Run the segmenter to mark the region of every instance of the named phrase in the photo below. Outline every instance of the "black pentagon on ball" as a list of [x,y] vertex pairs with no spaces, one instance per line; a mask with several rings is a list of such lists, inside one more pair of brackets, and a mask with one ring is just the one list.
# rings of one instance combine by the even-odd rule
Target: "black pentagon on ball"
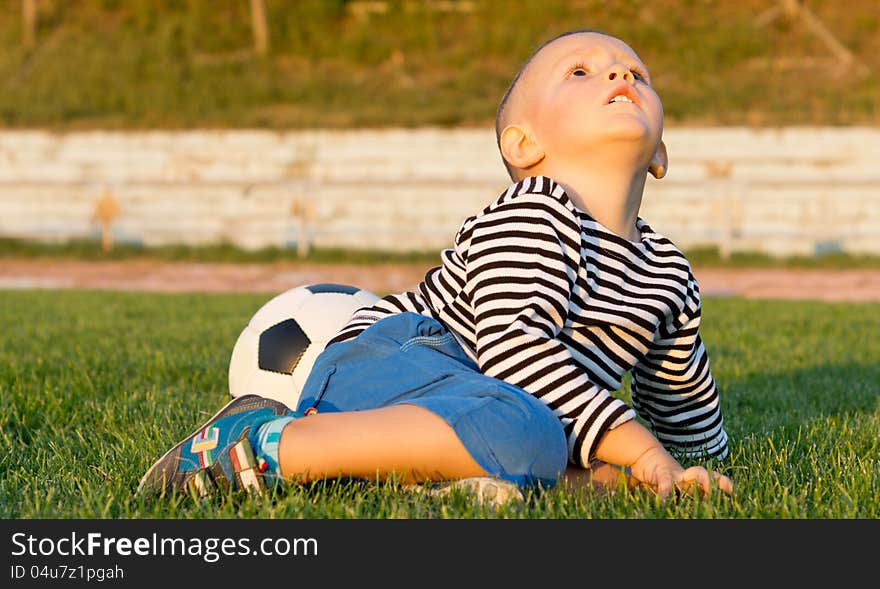
[[316,294],[329,293],[336,293],[353,295],[357,293],[360,289],[356,287],[345,285],[329,283],[324,283],[320,284],[315,284],[306,286],[306,289]]
[[294,319],[287,319],[268,328],[260,334],[258,348],[258,365],[260,369],[285,374],[291,374],[311,342],[302,329]]

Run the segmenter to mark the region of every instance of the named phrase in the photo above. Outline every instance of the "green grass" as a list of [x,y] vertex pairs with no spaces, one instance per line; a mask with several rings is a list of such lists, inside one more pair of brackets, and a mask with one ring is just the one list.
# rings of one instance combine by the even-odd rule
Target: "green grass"
[[[246,250],[229,243],[202,246],[174,245],[150,247],[126,243],[116,244],[112,250],[104,251],[96,238],[56,242],[0,238],[0,258],[37,259],[71,259],[88,261],[149,260],[173,262],[226,263],[281,263],[356,264],[360,265],[383,264],[409,264],[432,265],[438,262],[438,250],[402,252],[343,248],[314,248],[302,257],[292,248],[269,247],[255,250]],[[724,259],[716,248],[689,249],[685,253],[695,268],[792,268],[815,269],[880,269],[880,256],[839,252],[800,256],[775,256],[758,252],[736,252]]]
[[0,518],[690,518],[880,518],[880,366],[880,304],[840,304],[707,298],[703,336],[709,349],[733,446],[727,470],[737,485],[736,497],[684,498],[662,505],[645,492],[622,492],[609,497],[552,491],[530,496],[527,504],[508,506],[494,512],[459,494],[445,499],[424,498],[393,483],[329,483],[288,487],[264,499],[229,495],[198,502],[188,497],[146,501],[134,494],[139,478],[155,459],[228,400],[226,372],[233,342],[252,313],[268,299],[266,295],[184,295],[75,291],[1,291],[0,300],[0,442],[5,450],[0,462]]
[[842,68],[826,45],[801,21],[783,18],[761,27],[757,20],[776,3],[765,0],[658,0],[651,2],[592,0],[475,0],[470,12],[430,10],[422,0],[388,0],[386,12],[359,19],[351,10],[357,3],[346,0],[267,0],[270,50],[265,56],[254,53],[248,3],[207,0],[41,0],[34,48],[23,46],[21,0],[0,0],[0,11],[9,18],[0,19],[0,128],[49,127],[54,129],[254,127],[279,129],[491,124],[499,98],[522,62],[538,44],[558,33],[575,28],[596,28],[623,38],[640,54],[652,73],[670,124],[797,125],[877,124],[880,111],[880,17],[875,0],[848,0],[845,11],[833,0],[810,0],[805,3],[865,70]]
[[[439,259],[438,250],[401,252],[343,248],[313,248],[304,256],[300,256],[294,248],[267,247],[255,250],[246,250],[229,243],[222,243],[201,246],[175,245],[148,247],[128,243],[117,244],[109,251],[104,251],[98,241],[89,239],[54,242],[13,239],[0,237],[0,258],[26,258],[36,259],[55,258],[91,261],[106,261],[142,259],[171,262],[246,263],[303,262],[329,264],[436,263]],[[880,255],[876,264],[880,267]]]

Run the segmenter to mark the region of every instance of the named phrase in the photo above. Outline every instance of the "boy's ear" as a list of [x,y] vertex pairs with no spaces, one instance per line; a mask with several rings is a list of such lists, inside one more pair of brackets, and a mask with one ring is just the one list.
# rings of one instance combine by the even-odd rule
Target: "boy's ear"
[[667,149],[662,139],[655,153],[649,166],[649,171],[655,178],[660,179],[666,175],[668,168],[668,156]]
[[544,159],[545,153],[532,136],[522,127],[515,125],[508,125],[502,132],[500,138],[500,149],[505,160],[511,165],[520,169],[527,169]]

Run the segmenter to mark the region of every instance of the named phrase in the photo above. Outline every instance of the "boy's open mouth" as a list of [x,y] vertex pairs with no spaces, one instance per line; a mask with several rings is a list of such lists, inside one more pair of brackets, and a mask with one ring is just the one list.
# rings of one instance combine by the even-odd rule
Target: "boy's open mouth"
[[621,103],[631,103],[639,106],[639,101],[638,96],[634,89],[628,84],[617,84],[609,95],[606,104]]

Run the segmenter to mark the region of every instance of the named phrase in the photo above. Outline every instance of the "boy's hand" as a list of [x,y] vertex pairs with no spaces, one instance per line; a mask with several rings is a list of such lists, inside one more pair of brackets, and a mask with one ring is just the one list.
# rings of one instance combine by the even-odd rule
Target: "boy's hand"
[[713,470],[711,477],[705,467],[695,466],[685,469],[664,449],[658,446],[645,451],[631,466],[633,476],[654,489],[660,498],[665,500],[674,490],[686,492],[702,492],[708,495],[713,488],[717,488],[729,495],[733,494],[733,485],[731,479]]
[[704,467],[697,466],[685,469],[671,456],[657,439],[643,426],[633,419],[607,432],[597,445],[596,458],[605,463],[621,465],[629,465],[631,473],[642,485],[652,487],[662,499],[666,499],[674,490],[692,492],[696,489],[708,494],[712,488],[717,488],[728,494],[733,494],[733,485],[729,478],[714,471],[710,475]]

